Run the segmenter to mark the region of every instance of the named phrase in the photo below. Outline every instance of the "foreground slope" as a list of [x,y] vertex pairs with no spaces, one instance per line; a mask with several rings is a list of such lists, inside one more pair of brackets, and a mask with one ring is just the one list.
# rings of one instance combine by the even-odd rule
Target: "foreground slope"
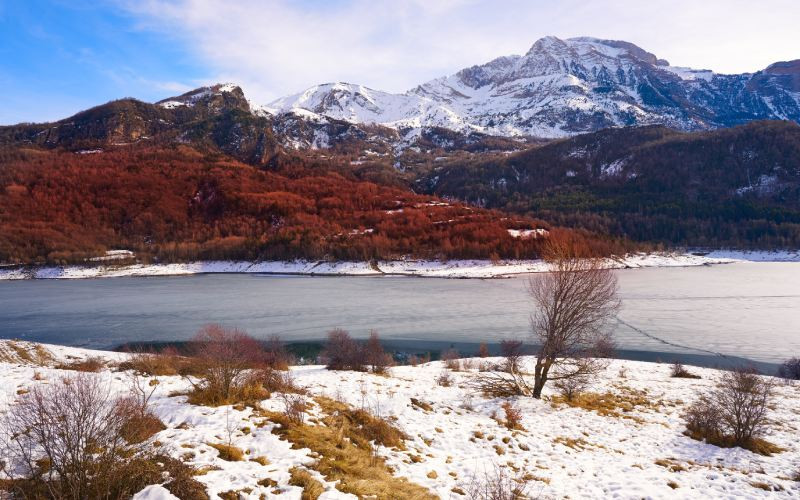
[[[768,457],[740,449],[723,449],[684,437],[681,414],[700,392],[712,386],[721,373],[715,370],[692,368],[702,379],[673,379],[668,365],[614,360],[590,391],[611,394],[619,404],[606,413],[556,403],[550,391],[542,401],[524,398],[510,400],[522,414],[522,430],[510,430],[501,424],[503,400],[483,397],[466,387],[482,363],[498,361],[486,357],[469,362],[464,371],[448,373],[453,385],[437,385],[436,380],[446,370],[440,362],[392,368],[389,376],[330,371],[312,366],[292,368],[293,381],[307,389],[305,417],[309,426],[316,426],[333,404],[320,397],[382,417],[407,434],[402,447],[374,446],[375,453],[391,467],[396,478],[405,478],[441,498],[463,498],[473,483],[495,479],[498,469],[507,478],[523,478],[531,497],[632,498],[790,498],[800,494],[797,414],[800,410],[800,385],[778,385],[767,439],[785,450]],[[210,496],[237,490],[241,498],[301,498],[302,487],[292,484],[290,470],[299,467],[307,470],[324,486],[323,498],[351,498],[314,468],[320,457],[283,432],[280,417],[286,406],[280,392],[258,403],[262,410],[241,406],[206,407],[189,404],[183,392],[191,388],[187,380],[176,376],[160,376],[150,406],[168,427],[151,438],[152,446],[205,472],[195,477],[206,487]],[[0,413],[4,412],[33,387],[73,373],[52,366],[93,357],[103,358],[109,366],[95,375],[108,382],[115,391],[126,393],[130,374],[113,368],[128,355],[0,340]],[[225,461],[211,445],[227,440],[245,453],[243,461]]]

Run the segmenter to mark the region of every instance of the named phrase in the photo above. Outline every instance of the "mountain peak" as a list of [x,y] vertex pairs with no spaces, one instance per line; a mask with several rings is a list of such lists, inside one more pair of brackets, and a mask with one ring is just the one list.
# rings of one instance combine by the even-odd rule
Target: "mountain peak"
[[528,57],[545,54],[553,56],[571,54],[580,56],[591,55],[600,55],[612,58],[631,57],[652,65],[661,66],[669,66],[668,61],[659,58],[653,54],[632,43],[619,40],[609,40],[586,36],[569,38],[564,40],[554,36],[546,36],[536,41],[526,55]]
[[241,88],[233,83],[218,83],[213,85],[200,87],[175,97],[171,97],[157,102],[156,104],[166,109],[172,109],[180,107],[195,107],[199,105],[211,108],[237,108],[245,111],[249,111],[250,107]]

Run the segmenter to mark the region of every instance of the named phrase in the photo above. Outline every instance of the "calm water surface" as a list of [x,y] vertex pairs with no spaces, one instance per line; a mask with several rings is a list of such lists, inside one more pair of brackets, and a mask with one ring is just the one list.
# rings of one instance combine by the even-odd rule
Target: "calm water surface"
[[[185,277],[115,278],[84,280],[43,280],[0,282],[0,336],[71,345],[107,348],[129,341],[187,340],[199,326],[212,321],[243,328],[262,338],[276,333],[286,340],[320,339],[332,327],[342,327],[361,337],[374,327],[385,339],[478,342],[524,337],[527,333],[530,308],[523,277],[498,280],[455,280],[394,277],[299,277],[247,275],[202,275]],[[648,351],[702,353],[709,351],[769,362],[783,361],[790,355],[800,355],[800,263],[745,263],[709,267],[641,269],[618,271],[623,308],[614,329],[620,348]]]

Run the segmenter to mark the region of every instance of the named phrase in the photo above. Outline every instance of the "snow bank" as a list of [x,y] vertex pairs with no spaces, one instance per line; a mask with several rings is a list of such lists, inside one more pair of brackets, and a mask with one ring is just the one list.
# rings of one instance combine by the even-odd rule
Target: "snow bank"
[[[107,265],[47,267],[0,267],[0,280],[33,279],[64,279],[145,276],[166,276],[211,273],[242,273],[359,276],[398,275],[449,278],[494,278],[520,274],[547,271],[548,265],[540,260],[511,260],[496,262],[485,260],[471,260],[437,261],[415,260],[385,261],[372,265],[367,262],[333,262],[296,260],[255,262],[239,261],[204,261],[188,263],[164,264]],[[631,254],[623,258],[610,259],[609,264],[616,268],[680,267],[743,262],[800,262],[800,251],[758,252],[724,251],[719,250],[702,254],[676,253]]]

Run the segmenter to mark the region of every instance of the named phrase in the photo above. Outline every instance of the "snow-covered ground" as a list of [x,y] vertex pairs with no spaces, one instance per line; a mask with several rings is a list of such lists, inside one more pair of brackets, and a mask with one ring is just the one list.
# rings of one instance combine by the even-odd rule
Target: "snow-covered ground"
[[[210,273],[246,273],[359,276],[398,275],[450,278],[491,278],[545,271],[548,265],[538,260],[512,260],[496,262],[485,260],[464,260],[440,261],[411,260],[383,261],[373,265],[368,262],[334,262],[297,260],[293,261],[266,261],[258,262],[236,261],[206,261],[170,264],[95,265],[87,266],[74,265],[57,267],[0,267],[0,280],[29,279],[64,279],[139,276],[162,276]],[[678,267],[745,262],[800,262],[800,251],[752,252],[718,250],[699,255],[690,253],[665,253],[633,254],[609,260],[611,266],[619,268]]]
[[[669,378],[669,365],[627,361],[613,361],[590,391],[635,396],[646,401],[621,414],[607,416],[549,401],[552,388],[545,388],[545,399],[518,398],[511,401],[522,412],[522,430],[510,431],[491,417],[502,414],[501,399],[485,398],[467,388],[468,382],[479,374],[474,370],[449,373],[454,383],[445,388],[434,381],[445,370],[441,362],[391,368],[389,376],[329,371],[313,365],[291,369],[296,383],[308,389],[310,396],[327,396],[370,411],[394,423],[409,435],[405,451],[377,446],[377,451],[398,475],[425,487],[442,498],[467,498],[452,491],[502,466],[511,477],[528,476],[532,498],[717,498],[798,497],[800,485],[794,478],[800,471],[800,385],[777,384],[767,439],[786,450],[767,458],[741,449],[722,449],[684,437],[681,414],[700,392],[712,386],[721,373],[713,369],[690,368],[703,377],[698,380]],[[160,377],[151,407],[168,427],[151,438],[160,451],[210,471],[196,478],[206,486],[211,497],[228,490],[250,490],[239,498],[300,498],[301,488],[289,485],[289,469],[298,465],[311,465],[315,460],[309,448],[295,449],[271,431],[278,425],[255,415],[251,408],[238,410],[229,406],[214,408],[187,404],[185,396],[169,396],[188,389],[188,383],[179,377]],[[0,414],[35,384],[44,384],[70,373],[13,358],[19,348],[34,352],[34,343],[0,341]],[[244,450],[247,458],[239,462],[223,461],[208,443],[218,443],[233,425],[232,444]],[[117,361],[126,355],[46,345],[55,360],[98,356]],[[97,374],[122,393],[128,386],[127,373],[107,370]],[[312,474],[324,483],[326,491],[320,498],[355,498],[335,490],[335,485],[313,470]],[[172,498],[156,485],[140,493],[139,499]],[[265,410],[283,411],[284,404],[275,396],[260,403]],[[259,486],[267,478],[275,482],[272,486]],[[265,466],[251,459],[266,456]],[[424,405],[410,403],[413,397]],[[310,415],[319,410],[312,404]]]

